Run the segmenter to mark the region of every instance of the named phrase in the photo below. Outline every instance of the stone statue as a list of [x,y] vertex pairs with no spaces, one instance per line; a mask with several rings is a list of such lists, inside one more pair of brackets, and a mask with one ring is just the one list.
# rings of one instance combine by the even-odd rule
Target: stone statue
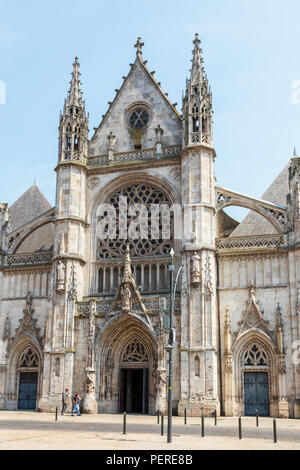
[[191,258],[191,282],[194,284],[199,284],[201,281],[201,259],[197,252],[194,252],[193,256]]
[[165,377],[167,372],[163,369],[157,369],[156,374],[156,396],[155,409],[156,413],[158,411],[165,414],[167,402],[166,401],[166,384],[167,382]]
[[10,339],[10,320],[8,316],[7,316],[5,320],[4,326],[3,341],[9,341]]
[[120,293],[122,305],[122,311],[128,313],[132,310],[131,300],[132,300],[131,290],[127,284],[124,284],[121,286]]
[[105,397],[107,400],[111,400],[112,386],[112,371],[108,369],[107,369],[105,373]]
[[57,286],[56,288],[58,292],[64,291],[65,287],[65,267],[64,263],[60,260],[57,263],[56,267],[57,275]]

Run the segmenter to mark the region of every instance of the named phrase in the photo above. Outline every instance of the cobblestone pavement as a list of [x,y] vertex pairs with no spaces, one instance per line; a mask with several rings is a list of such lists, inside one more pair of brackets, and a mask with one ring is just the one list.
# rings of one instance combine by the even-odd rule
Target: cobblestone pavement
[[173,417],[173,440],[172,444],[167,444],[167,418],[165,418],[165,435],[161,437],[161,425],[157,423],[157,416],[127,414],[127,434],[123,436],[123,416],[119,414],[83,415],[79,417],[67,415],[63,416],[59,415],[55,422],[55,414],[16,411],[0,411],[0,450],[76,450],[97,450],[101,449],[112,450],[197,450],[206,449],[251,450],[300,449],[300,420],[292,419],[277,419],[277,427],[278,443],[273,443],[273,418],[260,418],[258,428],[254,417],[242,417],[242,440],[238,439],[238,418],[228,418],[220,417],[216,427],[213,418],[205,418],[205,437],[201,437],[201,418],[189,417],[185,426],[182,417]]

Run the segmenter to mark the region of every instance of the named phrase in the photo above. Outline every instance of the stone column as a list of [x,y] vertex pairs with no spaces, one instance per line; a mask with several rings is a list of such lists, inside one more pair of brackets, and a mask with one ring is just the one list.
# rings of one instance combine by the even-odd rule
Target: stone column
[[83,412],[90,414],[97,414],[97,402],[95,398],[95,343],[95,326],[96,304],[96,300],[92,299],[90,302],[89,323],[87,347],[88,348],[87,353],[86,381],[86,394],[83,401]]

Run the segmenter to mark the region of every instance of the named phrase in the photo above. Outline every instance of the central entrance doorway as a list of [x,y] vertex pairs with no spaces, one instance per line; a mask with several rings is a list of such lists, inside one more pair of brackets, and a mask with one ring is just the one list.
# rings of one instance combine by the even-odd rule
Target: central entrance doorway
[[149,368],[122,368],[121,371],[120,394],[120,412],[135,413],[139,413],[148,414],[148,386]]
[[250,416],[255,416],[257,409],[260,416],[269,416],[270,414],[269,391],[268,372],[244,372],[244,391],[245,411],[245,415]]
[[36,408],[37,387],[38,381],[38,372],[20,372],[19,377],[19,392],[18,405],[18,409],[29,410],[35,410]]

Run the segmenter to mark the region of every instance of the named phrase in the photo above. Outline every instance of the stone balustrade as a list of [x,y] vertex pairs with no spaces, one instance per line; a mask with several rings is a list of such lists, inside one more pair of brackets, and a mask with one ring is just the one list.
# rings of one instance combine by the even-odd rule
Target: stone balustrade
[[110,159],[107,155],[88,157],[87,162],[87,166],[90,167],[106,166],[115,163],[119,163],[131,161],[148,161],[167,158],[174,158],[179,157],[182,149],[181,145],[175,145],[171,146],[163,146],[161,155],[158,155],[156,148],[133,150],[129,152],[114,153]]

